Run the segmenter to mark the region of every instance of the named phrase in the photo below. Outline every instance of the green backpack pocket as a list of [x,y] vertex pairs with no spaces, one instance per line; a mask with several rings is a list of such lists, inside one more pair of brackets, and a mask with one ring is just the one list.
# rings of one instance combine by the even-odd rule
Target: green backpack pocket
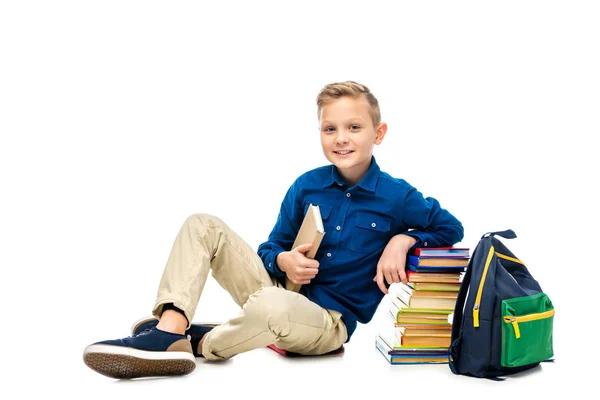
[[553,340],[552,336],[553,330],[554,308],[546,293],[537,293],[536,295],[513,298],[502,301],[501,308],[503,318],[502,331],[502,345],[501,366],[506,367],[515,367],[522,366],[543,361],[553,356]]

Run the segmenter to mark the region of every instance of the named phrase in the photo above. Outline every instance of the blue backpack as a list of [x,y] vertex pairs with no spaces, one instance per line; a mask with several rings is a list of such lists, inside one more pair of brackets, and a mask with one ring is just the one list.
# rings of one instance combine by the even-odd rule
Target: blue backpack
[[549,298],[521,261],[495,236],[511,239],[516,238],[516,234],[511,230],[487,233],[480,240],[471,257],[461,285],[454,312],[449,357],[449,366],[453,373],[476,377],[496,378],[530,369],[553,356],[553,330],[554,308]]

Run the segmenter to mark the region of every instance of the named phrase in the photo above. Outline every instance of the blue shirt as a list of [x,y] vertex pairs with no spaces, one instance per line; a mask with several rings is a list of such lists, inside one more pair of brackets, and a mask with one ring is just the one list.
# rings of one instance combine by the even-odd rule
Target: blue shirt
[[309,284],[303,285],[300,292],[313,302],[324,308],[339,311],[346,326],[349,340],[358,323],[366,323],[371,320],[384,295],[373,280],[376,274],[378,262],[388,241],[395,235],[403,233],[418,239],[413,248],[447,246],[460,242],[464,233],[462,224],[451,214],[440,206],[437,200],[430,197],[424,198],[422,194],[404,180],[395,178],[381,171],[373,156],[370,167],[360,182],[353,186],[346,184],[334,165],[325,166],[306,172],[297,179],[288,190],[282,203],[276,223],[266,242],[259,245],[258,252],[269,274],[284,282],[285,273],[277,267],[276,258],[279,253],[290,250],[310,203],[319,205],[326,233],[314,258],[319,261],[319,272]]

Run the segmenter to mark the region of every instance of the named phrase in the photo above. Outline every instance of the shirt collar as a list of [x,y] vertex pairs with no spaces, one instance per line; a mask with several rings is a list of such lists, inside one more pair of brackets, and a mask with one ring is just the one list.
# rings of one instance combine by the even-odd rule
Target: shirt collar
[[[364,177],[358,182],[356,186],[360,187],[365,190],[369,191],[374,192],[379,178],[380,168],[376,162],[375,158],[376,157],[372,156],[370,167]],[[331,186],[335,184],[341,186],[346,186],[346,184],[336,167],[333,165],[331,165],[331,175],[325,180],[323,188]]]

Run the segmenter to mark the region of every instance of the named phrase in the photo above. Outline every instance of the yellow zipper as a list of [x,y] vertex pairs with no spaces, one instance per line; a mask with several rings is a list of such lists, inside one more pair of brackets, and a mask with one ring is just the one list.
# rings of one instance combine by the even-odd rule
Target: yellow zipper
[[500,258],[502,258],[519,264],[524,265],[525,265],[523,262],[518,259],[496,252],[496,255]]
[[473,313],[474,327],[479,327],[479,310],[484,284],[486,278],[490,263],[495,252],[494,246],[491,246],[487,257],[483,273],[479,283],[479,287],[477,293],[475,303],[473,309]]
[[555,310],[553,309],[541,313],[531,314],[523,316],[507,316],[503,317],[505,323],[511,323],[514,329],[516,338],[519,339],[520,337],[520,332],[518,324],[520,322],[526,322],[543,319],[551,317],[555,314]]

